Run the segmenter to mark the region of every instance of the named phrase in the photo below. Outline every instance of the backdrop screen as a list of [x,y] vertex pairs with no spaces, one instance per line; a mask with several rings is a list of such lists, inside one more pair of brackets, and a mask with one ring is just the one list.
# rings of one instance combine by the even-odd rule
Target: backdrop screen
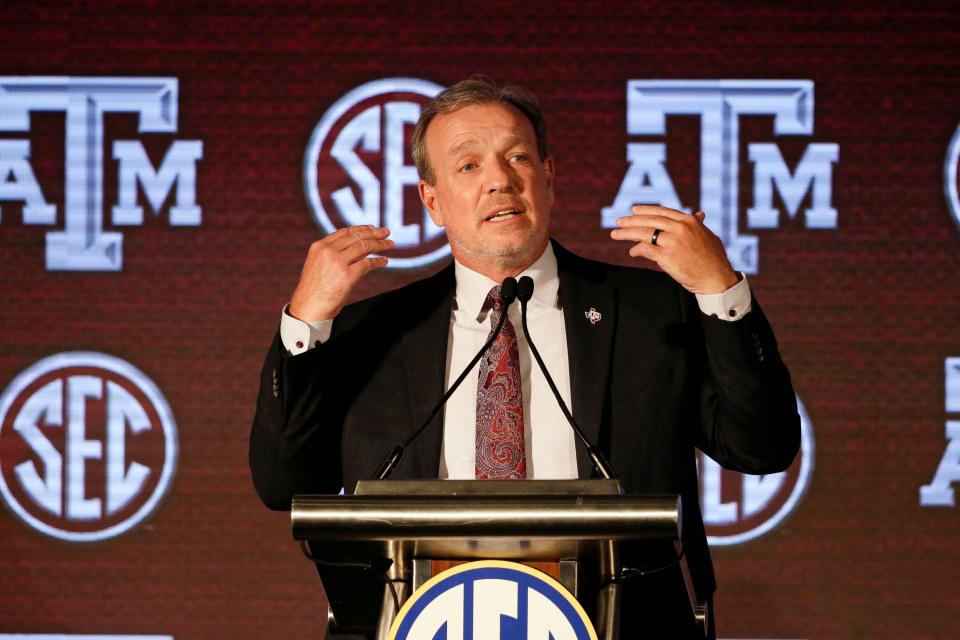
[[960,145],[960,12],[949,3],[781,7],[766,3],[548,3],[164,2],[7,2],[0,10],[0,502],[0,634],[287,638],[320,637],[326,624],[326,601],[315,571],[292,540],[288,514],[268,511],[254,495],[247,464],[247,442],[262,361],[311,242],[346,224],[385,224],[397,242],[390,267],[363,280],[354,297],[367,297],[432,274],[451,259],[443,231],[433,226],[418,201],[408,139],[423,104],[441,88],[475,73],[531,88],[543,104],[558,174],[551,234],[575,253],[613,263],[643,266],[608,236],[613,220],[638,202],[703,212],[772,321],[802,407],[803,448],[789,472],[743,478],[700,456],[701,502],[719,580],[715,604],[721,638],[938,638],[955,636],[960,442],[960,205],[957,194]]

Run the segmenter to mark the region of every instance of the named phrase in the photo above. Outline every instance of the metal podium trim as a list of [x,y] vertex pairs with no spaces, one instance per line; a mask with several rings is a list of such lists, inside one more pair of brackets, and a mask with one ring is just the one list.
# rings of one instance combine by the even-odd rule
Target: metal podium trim
[[[507,481],[397,480],[360,482],[351,496],[299,495],[293,498],[291,517],[293,539],[301,541],[306,555],[315,563],[324,581],[328,572],[336,585],[354,567],[364,573],[365,594],[376,586],[368,576],[379,575],[394,586],[382,582],[370,615],[352,609],[359,592],[341,591],[336,618],[342,627],[341,614],[372,621],[379,610],[376,638],[383,638],[395,615],[394,592],[399,606],[425,578],[425,568],[419,560],[433,558],[460,560],[492,559],[559,562],[576,583],[585,570],[576,563],[591,562],[600,581],[595,622],[602,639],[613,640],[619,636],[618,613],[621,599],[621,545],[661,545],[681,549],[681,501],[678,495],[624,495],[617,480],[535,480]],[[692,621],[703,615],[693,594],[683,554],[676,558],[690,601]]]

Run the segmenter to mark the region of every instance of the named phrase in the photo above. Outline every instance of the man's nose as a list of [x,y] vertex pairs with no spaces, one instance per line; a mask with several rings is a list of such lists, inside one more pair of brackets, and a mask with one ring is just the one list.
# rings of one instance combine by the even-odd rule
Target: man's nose
[[516,174],[508,160],[504,159],[499,159],[495,162],[487,164],[486,189],[488,193],[493,193],[499,191],[512,191],[516,189]]

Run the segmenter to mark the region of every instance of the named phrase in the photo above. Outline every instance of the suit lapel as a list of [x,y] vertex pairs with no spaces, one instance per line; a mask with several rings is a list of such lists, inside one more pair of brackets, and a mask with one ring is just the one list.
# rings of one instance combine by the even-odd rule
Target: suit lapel
[[[452,264],[433,277],[427,289],[419,299],[410,301],[408,309],[421,312],[407,315],[413,318],[410,329],[404,332],[402,340],[405,380],[410,402],[410,434],[423,423],[444,392],[448,341],[454,286],[454,272]],[[408,478],[437,478],[443,429],[443,410],[434,419],[424,433],[410,444],[398,469],[397,477]]]
[[[560,281],[559,297],[563,309],[570,372],[572,410],[574,417],[588,439],[594,444],[598,443],[611,366],[614,330],[617,321],[616,291],[605,283],[601,273],[585,261],[570,253],[554,242]],[[592,474],[592,465],[582,445],[577,442],[578,473],[581,478],[589,478]]]

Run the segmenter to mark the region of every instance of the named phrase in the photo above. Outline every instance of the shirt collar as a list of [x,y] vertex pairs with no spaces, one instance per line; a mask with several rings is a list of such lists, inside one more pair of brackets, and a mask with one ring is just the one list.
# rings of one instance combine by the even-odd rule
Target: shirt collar
[[[454,264],[456,284],[455,299],[456,308],[465,312],[467,316],[482,322],[485,318],[486,312],[483,305],[491,288],[500,284],[484,275],[472,270],[455,260]],[[557,262],[552,243],[548,242],[544,251],[538,259],[517,277],[528,276],[534,280],[534,291],[529,305],[540,305],[554,309],[559,308],[558,301],[559,280]]]

